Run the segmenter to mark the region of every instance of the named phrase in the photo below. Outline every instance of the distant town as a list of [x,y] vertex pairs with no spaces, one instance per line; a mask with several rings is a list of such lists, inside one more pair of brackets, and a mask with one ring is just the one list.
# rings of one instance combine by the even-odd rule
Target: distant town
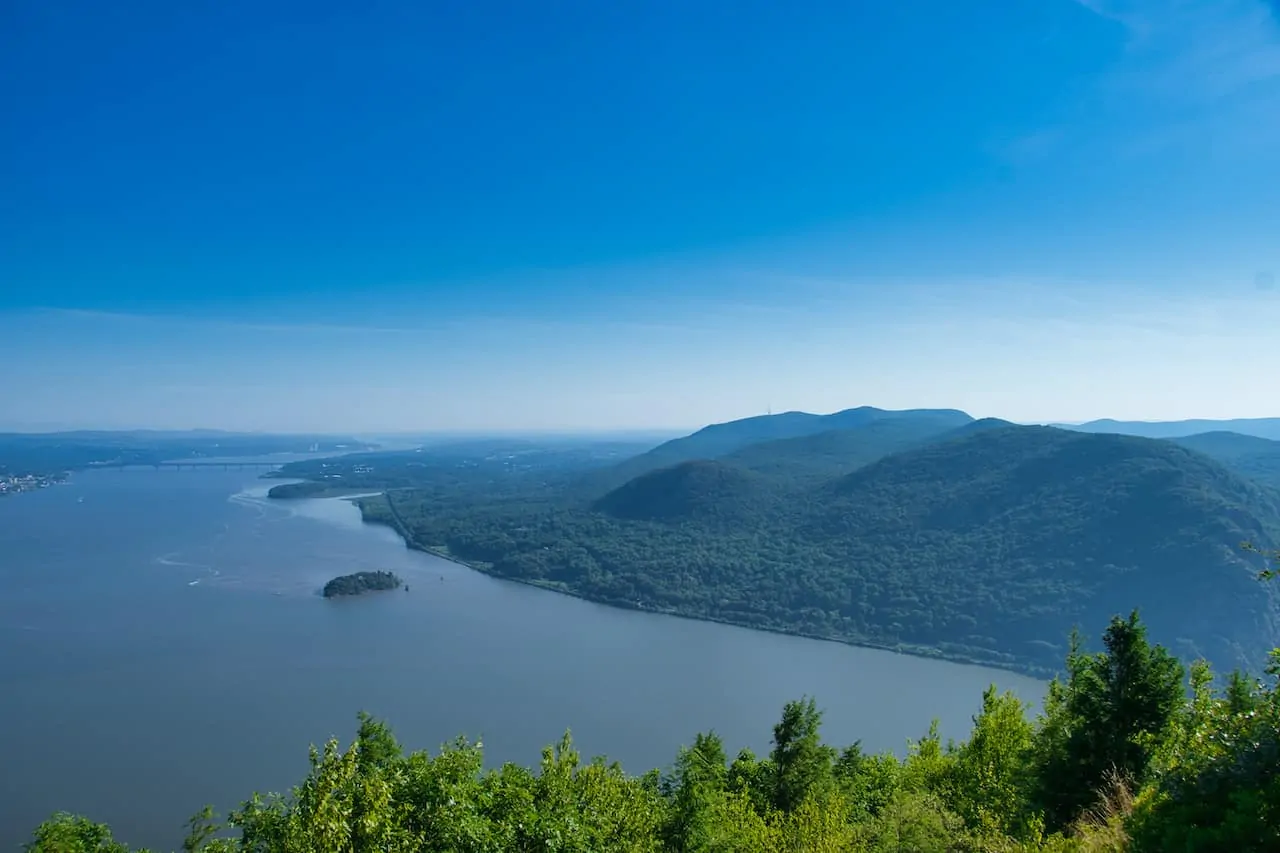
[[14,475],[0,473],[0,496],[4,496],[44,488],[62,481],[67,477],[66,473],[50,474],[36,474]]
[[[133,431],[77,431],[54,433],[0,433],[0,496],[32,491],[61,482],[72,472],[108,467],[161,466],[177,467],[183,464],[224,464],[210,460],[275,458],[277,454],[339,453],[374,450],[378,445],[339,436],[244,434],[205,430],[177,431],[137,430]],[[256,463],[273,467],[274,463]]]

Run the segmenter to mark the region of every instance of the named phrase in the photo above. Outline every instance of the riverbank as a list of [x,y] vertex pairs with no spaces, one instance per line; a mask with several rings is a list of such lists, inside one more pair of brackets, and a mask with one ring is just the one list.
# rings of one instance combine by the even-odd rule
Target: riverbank
[[[364,523],[389,527],[397,533],[408,548],[432,555],[494,578],[569,596],[604,606],[750,629],[769,633],[834,643],[842,645],[909,655],[915,657],[977,667],[995,668],[1046,681],[1056,675],[1056,671],[1011,659],[986,658],[949,652],[938,648],[905,644],[887,644],[872,640],[823,635],[742,620],[732,620],[674,609],[648,606],[641,602],[586,595],[565,585],[546,581],[517,578],[495,571],[492,564],[464,559],[453,553],[444,545],[423,543],[416,539],[385,492],[351,501],[359,508]],[[373,516],[367,508],[374,500],[387,510],[387,517]]]

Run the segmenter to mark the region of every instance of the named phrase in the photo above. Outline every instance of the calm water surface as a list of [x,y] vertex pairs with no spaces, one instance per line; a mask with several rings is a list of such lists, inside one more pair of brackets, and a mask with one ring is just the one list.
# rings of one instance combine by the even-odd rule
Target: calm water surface
[[[536,762],[541,747],[570,727],[584,754],[608,754],[635,771],[666,765],[695,732],[715,727],[732,753],[744,745],[763,753],[784,701],[810,693],[826,708],[826,740],[899,750],[938,716],[944,735],[963,737],[985,687],[993,681],[1036,703],[1044,696],[1042,683],[1008,673],[605,607],[494,579],[407,548],[390,529],[363,525],[356,508],[344,500],[266,501],[266,484],[251,471],[130,469],[79,474],[65,485],[0,501],[0,850],[17,849],[37,822],[60,808],[111,823],[119,839],[169,849],[180,843],[184,819],[207,802],[225,811],[256,790],[284,790],[306,773],[308,745],[335,735],[348,741],[361,708],[387,719],[408,748],[434,748],[460,734],[483,736],[490,761]],[[407,580],[412,590],[338,601],[320,599],[318,589],[335,574],[388,568]]]

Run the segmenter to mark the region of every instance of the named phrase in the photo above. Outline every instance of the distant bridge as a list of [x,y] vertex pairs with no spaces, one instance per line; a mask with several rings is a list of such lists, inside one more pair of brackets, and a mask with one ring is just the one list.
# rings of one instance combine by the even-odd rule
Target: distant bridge
[[138,462],[101,463],[90,466],[95,469],[111,468],[115,469],[136,468],[171,469],[180,470],[184,468],[195,469],[199,468],[229,470],[268,470],[281,467],[284,463],[276,462],[230,461],[180,460],[153,463]]

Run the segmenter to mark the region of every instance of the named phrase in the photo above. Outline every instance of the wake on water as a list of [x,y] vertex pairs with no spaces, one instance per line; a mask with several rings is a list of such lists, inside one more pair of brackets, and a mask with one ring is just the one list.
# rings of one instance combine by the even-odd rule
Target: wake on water
[[214,578],[220,575],[220,571],[208,564],[198,563],[175,559],[182,552],[171,552],[155,558],[154,562],[158,565],[198,569],[202,570],[206,573],[204,578],[197,578],[188,582],[188,586],[198,585],[203,579]]
[[[230,503],[253,510],[254,516],[249,523],[251,527],[258,527],[260,522],[272,520],[278,521],[291,517],[301,516],[332,524],[336,519],[329,504],[345,504],[345,511],[354,517],[339,520],[340,526],[363,526],[358,511],[350,502],[351,496],[292,502],[275,501],[266,496],[270,486],[254,486],[229,495],[226,500]],[[279,579],[245,576],[235,572],[227,576],[208,562],[201,562],[183,558],[184,552],[174,551],[156,557],[154,561],[157,565],[198,571],[198,575],[187,582],[190,587],[206,584],[258,587],[271,590],[277,595],[304,590],[308,595],[313,592],[309,583],[299,586],[287,583],[281,587]],[[224,522],[216,538],[221,540],[232,534],[232,524]],[[261,535],[262,531],[258,529],[254,534]]]

